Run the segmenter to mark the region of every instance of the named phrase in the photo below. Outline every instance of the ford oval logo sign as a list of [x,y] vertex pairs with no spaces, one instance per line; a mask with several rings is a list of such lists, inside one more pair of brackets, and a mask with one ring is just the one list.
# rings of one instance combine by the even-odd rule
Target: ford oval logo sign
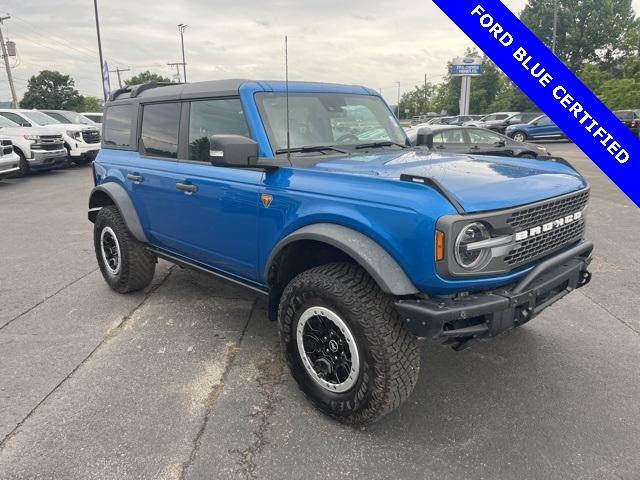
[[469,64],[475,63],[475,59],[471,58],[464,58],[463,61],[464,63]]

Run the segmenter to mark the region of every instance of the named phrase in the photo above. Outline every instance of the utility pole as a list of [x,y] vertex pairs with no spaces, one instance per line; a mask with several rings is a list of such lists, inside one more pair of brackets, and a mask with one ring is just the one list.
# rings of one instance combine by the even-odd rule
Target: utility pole
[[400,119],[400,92],[401,84],[400,82],[396,82],[398,87],[397,98],[397,118]]
[[5,20],[12,18],[9,15],[4,17],[0,17],[0,42],[2,45],[2,55],[4,59],[7,75],[8,80],[10,87],[14,109],[18,107],[18,102],[10,66],[6,46],[2,32],[1,24],[2,26]]
[[186,64],[185,56],[184,39],[184,32],[188,26],[189,25],[183,24],[182,23],[177,25],[180,33],[181,38],[182,54],[182,62],[184,78],[184,82],[187,83]]
[[555,53],[557,44],[557,37],[558,21],[559,11],[558,13],[559,4],[559,0],[554,0],[554,9],[553,26],[552,45],[552,49],[553,53]]
[[176,68],[176,75],[178,83],[181,83],[181,78],[179,66],[182,65],[184,64],[180,62],[177,62],[173,63],[169,63],[166,65],[173,67],[175,66]]
[[109,70],[110,73],[117,73],[117,77],[119,85],[119,88],[122,88],[121,73],[122,72],[126,72],[131,70],[130,68],[124,69],[116,68],[118,69],[113,70]]
[[107,99],[107,93],[105,87],[104,88],[105,82],[104,65],[101,38],[100,30],[98,9],[97,0],[94,0],[94,6],[96,26],[99,56],[100,68],[100,74],[101,82],[103,85],[103,95],[106,102]]
[[426,114],[428,109],[427,107],[428,103],[427,86],[427,75],[425,72],[424,77],[424,112],[421,112],[425,114]]

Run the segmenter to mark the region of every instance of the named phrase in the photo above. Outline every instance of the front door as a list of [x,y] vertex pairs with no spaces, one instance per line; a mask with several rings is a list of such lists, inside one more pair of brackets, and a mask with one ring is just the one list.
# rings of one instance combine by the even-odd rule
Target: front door
[[467,132],[469,140],[469,148],[468,153],[475,154],[501,156],[510,156],[514,153],[506,148],[506,140],[501,136],[488,130],[478,129],[468,129]]

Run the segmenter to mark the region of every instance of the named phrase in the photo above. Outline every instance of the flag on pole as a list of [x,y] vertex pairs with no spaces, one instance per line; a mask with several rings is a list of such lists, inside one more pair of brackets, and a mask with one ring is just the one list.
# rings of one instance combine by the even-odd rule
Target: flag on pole
[[105,60],[103,67],[102,75],[103,77],[103,86],[104,96],[105,100],[108,100],[111,94],[110,80],[109,75],[108,65],[106,61]]

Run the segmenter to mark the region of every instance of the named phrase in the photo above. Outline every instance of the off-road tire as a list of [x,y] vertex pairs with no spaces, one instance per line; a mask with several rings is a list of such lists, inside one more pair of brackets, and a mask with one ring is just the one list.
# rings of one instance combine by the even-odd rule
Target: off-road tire
[[[392,297],[382,292],[374,280],[361,267],[348,263],[334,263],[317,267],[301,273],[290,282],[282,294],[278,314],[280,337],[286,360],[294,378],[304,393],[320,410],[344,423],[355,425],[364,425],[373,423],[400,406],[409,396],[413,390],[418,378],[420,363],[419,341],[402,327],[401,320],[395,310]],[[297,345],[296,332],[302,313],[309,308],[318,306],[327,308],[338,314],[347,325],[356,342],[360,361],[360,367],[357,380],[351,389],[343,393],[330,392],[317,383],[306,370]]]
[[[98,212],[94,226],[94,246],[97,260],[104,279],[118,293],[127,293],[143,289],[151,283],[155,271],[156,257],[147,251],[144,244],[136,240],[129,231],[116,206],[105,206]],[[115,233],[120,251],[120,268],[117,274],[112,274],[104,261],[101,249],[101,236],[103,229],[108,227]]]

